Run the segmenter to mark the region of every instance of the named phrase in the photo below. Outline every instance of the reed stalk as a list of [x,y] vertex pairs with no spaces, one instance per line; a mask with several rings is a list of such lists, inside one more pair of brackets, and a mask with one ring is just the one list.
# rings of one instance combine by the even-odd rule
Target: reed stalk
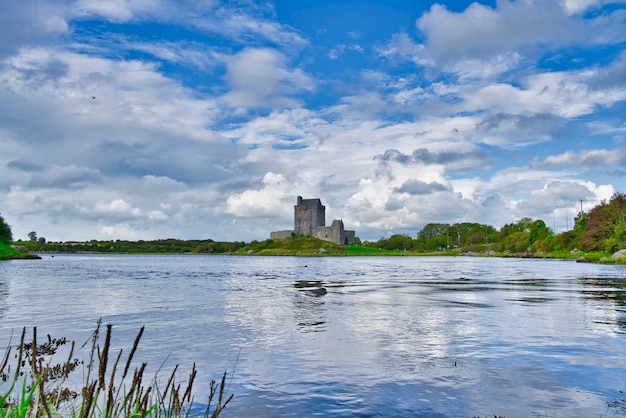
[[[112,325],[107,323],[102,348],[98,343],[102,333],[100,319],[91,337],[91,347],[86,365],[75,357],[75,343],[70,341],[69,354],[59,365],[53,361],[59,347],[67,343],[66,339],[52,339],[50,334],[46,343],[38,344],[37,327],[33,328],[32,342],[25,343],[26,328],[23,328],[14,363],[10,361],[12,348],[10,342],[0,362],[0,418],[29,418],[69,416],[73,418],[93,418],[97,417],[118,418],[167,417],[176,418],[190,416],[193,400],[193,385],[197,375],[195,362],[184,387],[175,381],[179,366],[175,365],[162,392],[157,385],[157,373],[150,381],[146,379],[147,362],[132,370],[132,361],[145,328],[140,328],[120,376],[118,372],[123,351],[118,352],[110,368],[108,363],[111,356]],[[219,418],[224,409],[233,398],[232,393],[227,397],[225,384],[228,373],[224,373],[219,386],[213,379],[210,383],[207,405],[204,417]],[[83,382],[81,391],[75,392],[65,387],[69,376],[83,363]],[[21,390],[16,390],[17,383],[21,380]],[[88,345],[88,339],[80,349]],[[215,396],[217,403],[212,406]],[[8,387],[3,389],[5,382]]]

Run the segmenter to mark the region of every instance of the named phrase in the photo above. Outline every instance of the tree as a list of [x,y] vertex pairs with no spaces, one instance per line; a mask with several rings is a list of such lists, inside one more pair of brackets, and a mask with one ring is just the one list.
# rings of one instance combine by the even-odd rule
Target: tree
[[30,231],[32,232],[28,233],[28,238],[29,236],[30,241],[36,242],[37,240],[37,233],[34,231]]
[[419,249],[429,251],[436,250],[439,248],[445,248],[448,244],[448,231],[450,227],[450,224],[428,223],[417,235],[416,243]]
[[622,193],[615,193],[612,197],[609,203],[603,201],[589,212],[588,218],[585,224],[586,230],[583,235],[581,241],[583,248],[588,251],[613,251],[622,245],[626,245],[623,238],[626,219],[626,194]]
[[522,253],[526,251],[530,246],[530,232],[517,231],[519,232],[514,232],[506,237],[504,240],[504,248],[509,251],[515,253]]
[[519,232],[530,232],[530,227],[533,222],[531,218],[526,217],[522,218],[515,223],[507,224],[503,226],[500,230],[501,237],[504,239],[508,236],[514,233]]
[[541,240],[546,238],[550,235],[550,231],[543,220],[535,220],[529,225],[530,241],[531,245],[535,243],[536,241]]
[[0,243],[8,244],[10,245],[13,239],[12,233],[11,229],[2,216],[0,216]]

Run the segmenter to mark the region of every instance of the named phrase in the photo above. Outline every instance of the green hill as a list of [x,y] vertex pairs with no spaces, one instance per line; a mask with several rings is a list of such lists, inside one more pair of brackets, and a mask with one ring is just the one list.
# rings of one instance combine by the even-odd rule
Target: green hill
[[347,255],[347,247],[330,242],[315,238],[300,236],[302,237],[294,237],[279,239],[270,239],[263,241],[253,241],[237,250],[237,254],[262,255]]

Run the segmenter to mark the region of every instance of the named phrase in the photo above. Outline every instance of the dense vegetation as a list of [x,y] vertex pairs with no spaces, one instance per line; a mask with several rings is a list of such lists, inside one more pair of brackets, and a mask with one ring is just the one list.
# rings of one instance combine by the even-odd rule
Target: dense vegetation
[[2,216],[0,214],[0,243],[10,245],[13,239],[11,229]]
[[[589,260],[595,261],[608,256],[620,249],[626,249],[626,193],[615,193],[609,201],[604,201],[587,212],[579,212],[575,218],[573,229],[557,234],[542,221],[524,218],[497,229],[489,225],[468,222],[451,224],[439,223],[429,223],[413,237],[403,234],[397,234],[372,242],[356,240],[355,245],[343,246],[308,237],[295,237],[273,240],[245,242],[219,242],[211,240],[189,240],[167,239],[147,241],[129,241],[123,240],[76,242],[47,242],[42,238],[38,239],[34,231],[29,235],[30,241],[17,243],[34,252],[142,253],[195,254],[315,255],[414,254],[485,254],[570,257],[580,253],[591,253]],[[0,225],[0,233],[4,231],[5,240],[12,235],[3,219]]]

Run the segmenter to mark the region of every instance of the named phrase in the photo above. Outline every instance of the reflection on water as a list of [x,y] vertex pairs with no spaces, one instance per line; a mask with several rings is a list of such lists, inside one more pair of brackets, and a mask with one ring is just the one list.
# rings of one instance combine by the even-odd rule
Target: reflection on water
[[606,277],[582,277],[578,279],[581,287],[579,291],[589,303],[593,304],[602,314],[593,318],[594,323],[605,325],[614,325],[619,327],[619,333],[626,334],[626,279],[622,278]]
[[293,286],[299,291],[294,294],[294,314],[298,328],[304,332],[319,332],[324,330],[323,326],[326,322],[324,319],[325,314],[324,309],[325,300],[321,297],[327,294],[327,290],[323,285],[322,280],[297,280]]
[[31,263],[0,263],[0,345],[5,343],[11,330],[35,324],[41,331],[85,341],[98,317],[114,324],[115,344],[121,348],[131,344],[139,326],[147,325],[139,356],[157,370],[165,358],[184,367],[196,362],[200,371],[196,399],[202,398],[211,378],[218,378],[224,370],[237,369],[230,386],[235,398],[227,408],[228,416],[404,416],[409,417],[488,416],[625,416],[626,348],[626,267],[603,266],[554,260],[406,257],[378,258],[171,256],[58,256]]

